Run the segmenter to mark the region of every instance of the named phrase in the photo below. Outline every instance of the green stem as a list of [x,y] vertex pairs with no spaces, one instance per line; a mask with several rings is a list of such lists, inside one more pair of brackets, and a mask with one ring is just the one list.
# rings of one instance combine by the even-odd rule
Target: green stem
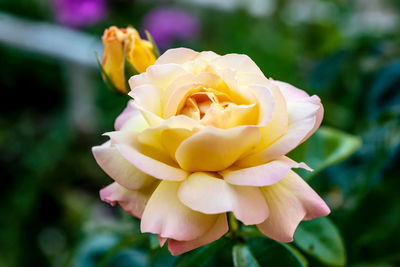
[[239,224],[235,217],[233,213],[230,213],[228,214],[229,218],[229,225],[230,231],[234,236],[239,230]]

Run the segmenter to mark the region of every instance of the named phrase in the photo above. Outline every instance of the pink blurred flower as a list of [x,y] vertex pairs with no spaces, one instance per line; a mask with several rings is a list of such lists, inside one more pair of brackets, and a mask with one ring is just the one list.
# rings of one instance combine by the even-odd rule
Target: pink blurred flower
[[200,30],[200,26],[199,22],[194,15],[187,12],[183,10],[177,8],[167,7],[160,7],[152,10],[146,15],[144,19],[142,24],[143,28],[151,33],[157,44],[161,49],[166,49],[170,47],[175,41],[184,40],[193,40],[198,34]]
[[89,26],[94,24],[102,20],[106,16],[107,8],[106,4],[106,0],[52,0],[52,4],[55,16],[55,20],[60,24],[70,27],[80,27]]

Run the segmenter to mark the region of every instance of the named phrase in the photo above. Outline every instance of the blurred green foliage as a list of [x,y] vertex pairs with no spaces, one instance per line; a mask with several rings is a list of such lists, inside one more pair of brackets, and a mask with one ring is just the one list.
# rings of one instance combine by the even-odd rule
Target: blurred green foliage
[[[91,146],[100,144],[106,139],[99,134],[112,130],[114,119],[123,109],[127,99],[112,94],[102,82],[98,71],[93,71],[92,79],[95,86],[96,126],[93,131],[80,131],[71,122],[71,106],[64,62],[25,52],[16,48],[0,45],[0,84],[2,95],[0,109],[0,171],[2,179],[0,210],[0,266],[232,266],[318,266],[341,265],[346,261],[348,266],[400,266],[400,122],[400,65],[399,2],[387,0],[378,1],[310,0],[293,7],[295,1],[275,1],[273,10],[268,15],[253,17],[243,8],[225,11],[173,2],[163,3],[182,7],[200,19],[202,26],[201,35],[195,40],[177,42],[174,46],[185,46],[200,50],[211,50],[223,54],[232,52],[248,54],[260,67],[267,76],[286,81],[320,97],[325,108],[324,127],[307,142],[291,153],[294,158],[305,162],[315,169],[315,173],[302,173],[323,197],[331,208],[330,218],[301,223],[292,245],[285,245],[261,236],[251,229],[244,230],[245,236],[230,236],[179,257],[171,257],[165,247],[160,249],[151,236],[139,233],[138,222],[117,208],[112,208],[98,199],[98,189],[112,182],[95,163],[90,151]],[[139,28],[143,17],[149,10],[159,5],[157,1],[120,1],[109,1],[109,14],[106,20],[82,30],[100,37],[105,27],[114,24],[120,26],[132,25]],[[52,22],[53,18],[48,0],[2,0],[0,4],[0,11],[35,20]],[[384,29],[371,27],[359,19],[368,7],[373,9],[373,26],[388,16],[385,12],[389,10],[394,17],[393,26]],[[310,12],[298,19],[303,3]]]

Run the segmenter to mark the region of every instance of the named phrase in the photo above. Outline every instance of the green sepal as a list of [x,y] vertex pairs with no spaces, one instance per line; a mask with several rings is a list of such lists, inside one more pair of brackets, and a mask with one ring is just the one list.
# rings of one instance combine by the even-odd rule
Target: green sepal
[[146,33],[147,40],[151,42],[153,46],[153,51],[157,58],[160,56],[160,53],[158,48],[152,36],[149,31],[145,30],[145,35]]
[[126,93],[121,92],[114,84],[109,76],[104,69],[101,63],[99,56],[97,52],[95,52],[95,56],[99,67],[101,71],[101,75],[103,80],[109,89],[114,93],[120,95],[126,95]]

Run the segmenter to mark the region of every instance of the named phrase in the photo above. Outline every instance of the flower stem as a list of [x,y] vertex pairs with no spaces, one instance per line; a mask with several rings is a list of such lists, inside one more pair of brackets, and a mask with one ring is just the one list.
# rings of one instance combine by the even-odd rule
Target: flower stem
[[229,225],[230,231],[234,236],[239,230],[239,224],[233,213],[230,212],[228,215],[229,217]]

